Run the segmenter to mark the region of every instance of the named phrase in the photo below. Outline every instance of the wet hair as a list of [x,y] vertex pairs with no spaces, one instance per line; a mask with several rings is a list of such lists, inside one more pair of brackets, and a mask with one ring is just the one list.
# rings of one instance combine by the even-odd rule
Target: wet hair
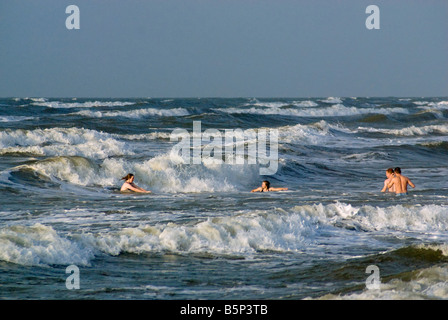
[[394,169],[392,168],[388,168],[386,171],[387,173],[392,174],[394,173]]
[[270,187],[270,182],[266,180],[264,180],[263,183],[265,183],[267,188],[269,189]]
[[394,169],[394,173],[395,172],[399,174],[401,174],[401,168],[397,167]]
[[134,175],[131,173],[130,173],[125,176],[126,177],[121,178],[121,180],[125,180],[126,181],[133,177]]

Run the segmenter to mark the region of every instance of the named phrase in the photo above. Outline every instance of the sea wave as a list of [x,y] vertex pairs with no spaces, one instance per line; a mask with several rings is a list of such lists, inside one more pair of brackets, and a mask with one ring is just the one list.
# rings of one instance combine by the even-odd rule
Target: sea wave
[[315,107],[319,104],[315,102],[310,100],[296,101],[288,101],[290,102],[285,101],[273,102],[261,102],[257,100],[256,101],[248,103],[243,105],[243,107],[252,106],[260,107],[277,108],[292,106],[301,107]]
[[78,240],[111,255],[117,255],[123,253],[141,253],[156,252],[199,253],[224,254],[249,256],[261,251],[301,251],[309,242],[307,234],[314,232],[315,227],[299,216],[278,213],[252,212],[229,217],[222,217],[210,218],[192,225],[178,224],[173,222],[165,224],[161,223],[154,225],[143,225],[136,228],[126,228],[116,233],[82,235]]
[[[236,255],[245,258],[250,258],[257,254],[265,252],[278,252],[301,253],[320,245],[321,233],[328,232],[328,228],[349,230],[354,238],[358,234],[370,233],[374,235],[381,231],[419,231],[430,239],[436,234],[448,231],[448,207],[439,205],[407,206],[398,205],[381,208],[368,206],[356,207],[343,203],[298,206],[291,209],[243,210],[230,216],[211,217],[194,222],[158,222],[154,224],[143,224],[138,226],[94,232],[85,230],[81,233],[72,232],[68,235],[58,233],[51,227],[38,223],[31,226],[9,226],[0,228],[0,260],[25,265],[54,264],[65,264],[76,263],[86,265],[98,254],[119,255],[125,253],[135,254],[172,252],[177,253],[203,253],[215,255]],[[430,247],[431,250],[437,250],[446,257],[448,251],[448,247],[443,244]],[[426,246],[415,250],[427,250]]]
[[349,134],[353,132],[341,125],[334,125],[329,123],[322,119],[321,121],[305,125],[301,124],[279,127],[279,143],[296,143],[316,145],[320,145],[330,143],[335,143],[346,140],[348,138],[339,137],[338,134],[343,133]]
[[[434,266],[418,269],[392,276],[387,276],[388,280],[379,279],[380,281],[376,289],[367,289],[346,294],[328,294],[318,298],[320,300],[440,300],[444,300],[448,299],[448,289],[447,285],[448,277],[448,264],[445,262]],[[424,250],[432,253],[425,252],[426,255],[430,254],[433,256],[443,255],[446,262],[446,246],[444,246],[442,254],[439,246],[435,246],[426,246],[422,249],[416,247],[412,250],[417,252]]]
[[19,116],[0,116],[0,122],[16,122],[30,120],[35,120],[36,118],[37,117]]
[[118,101],[97,101],[75,102],[49,101],[38,99],[33,101],[32,105],[38,106],[42,106],[50,108],[60,108],[64,109],[71,108],[82,108],[103,107],[116,107],[134,105],[136,102]]
[[332,117],[351,116],[367,114],[383,114],[388,115],[397,113],[400,114],[409,114],[409,109],[399,107],[391,108],[368,108],[348,107],[342,104],[336,104],[330,107],[301,109],[293,108],[282,108],[274,107],[266,109],[267,108],[258,108],[254,107],[246,108],[237,108],[233,107],[227,108],[216,108],[213,110],[220,112],[234,114],[247,114],[270,115],[296,116],[299,117]]
[[60,235],[50,226],[46,226],[39,223],[29,226],[14,226],[2,227],[0,230],[0,261],[3,261],[27,266],[42,265],[66,265],[70,264],[85,265],[89,265],[92,258],[94,258],[94,253],[91,248],[87,248],[80,246],[78,242],[70,240]]
[[418,127],[413,125],[413,126],[408,127],[400,129],[385,129],[381,128],[363,127],[358,127],[358,132],[375,132],[398,136],[421,136],[433,134],[448,134],[448,125],[430,125]]
[[190,114],[186,109],[182,108],[163,109],[151,108],[145,108],[147,109],[142,109],[126,111],[99,111],[83,110],[75,113],[71,113],[71,115],[81,115],[81,116],[98,118],[107,117],[121,117],[134,119],[138,119],[153,116],[163,116],[167,117],[178,116],[186,116]]
[[[42,160],[37,160],[12,168],[10,172],[21,172],[22,180],[25,185],[27,180],[36,180],[32,177],[45,177],[45,181],[49,180],[83,186],[120,187],[120,180],[127,172],[133,172],[139,185],[153,191],[174,193],[183,192],[189,193],[194,192],[214,192],[233,191],[249,188],[244,183],[259,183],[259,169],[257,165],[242,165],[203,163],[199,165],[180,165],[173,162],[169,153],[165,153],[144,161],[129,161],[118,158],[107,158],[98,163],[80,156],[62,156],[52,157]],[[25,179],[28,174],[29,179]]]
[[413,103],[419,106],[419,108],[423,109],[434,108],[443,109],[447,109],[448,107],[448,101],[431,102],[427,101],[414,101]]
[[319,100],[322,102],[332,104],[340,104],[344,102],[340,99],[342,98],[336,97],[329,97],[323,100]]
[[298,206],[293,208],[294,212],[299,212],[314,217],[324,224],[330,223],[336,226],[345,228],[376,232],[394,232],[392,231],[403,232],[431,233],[438,234],[448,231],[448,206],[442,205],[420,205],[410,206],[399,204],[386,207],[378,207],[366,205],[359,207],[344,203],[337,202],[337,203],[326,205]]
[[[211,217],[194,222],[160,222],[113,230],[94,232],[70,233],[70,236],[57,233],[52,227],[39,224],[31,226],[8,226],[0,229],[0,260],[26,265],[53,264],[68,264],[72,263],[87,264],[98,254],[118,255],[125,253],[135,254],[172,252],[177,253],[203,253],[215,255],[236,255],[245,258],[250,258],[257,254],[265,252],[280,252],[301,253],[319,245],[321,232],[328,232],[328,228],[341,228],[355,231],[369,232],[375,234],[380,230],[400,230],[404,231],[417,230],[423,233],[444,232],[448,231],[447,207],[433,205],[405,207],[397,205],[385,208],[364,207],[353,207],[349,204],[337,203],[326,205],[319,204],[299,206],[290,210],[278,209],[251,211],[242,211],[231,216]],[[440,245],[431,249],[438,250],[446,256],[448,252],[446,245]]]
[[52,128],[50,129],[38,129],[30,130],[20,129],[14,130],[8,129],[0,132],[0,154],[8,154],[17,153],[41,155],[56,156],[82,156],[92,158],[105,158],[112,155],[132,154],[128,146],[123,142],[118,140],[111,134],[89,129],[79,128]]

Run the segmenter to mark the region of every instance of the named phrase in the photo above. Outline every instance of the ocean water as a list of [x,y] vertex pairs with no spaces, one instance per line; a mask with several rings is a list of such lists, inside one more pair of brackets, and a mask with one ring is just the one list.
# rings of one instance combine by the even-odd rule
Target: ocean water
[[[399,98],[323,97],[319,98],[250,99],[242,98],[160,99],[0,98],[0,299],[358,299],[448,299],[448,98]],[[173,130],[179,128],[193,133],[193,121],[200,121],[202,130],[278,130],[278,170],[270,176],[260,175],[261,163],[250,163],[247,156],[243,164],[216,163],[180,164],[172,161],[171,151],[178,142],[171,139]],[[398,166],[416,184],[405,198],[381,192],[387,168]],[[134,172],[137,185],[151,190],[152,194],[124,194],[119,192],[122,176]],[[80,289],[68,290],[66,268],[71,265],[79,267]],[[365,284],[370,274],[365,271],[372,264],[379,269],[379,289],[369,289]],[[275,187],[288,187],[288,192],[250,193],[266,179]],[[204,151],[211,141],[204,140],[198,148]],[[243,144],[248,148],[255,141],[247,141]],[[237,148],[236,141],[229,146]]]

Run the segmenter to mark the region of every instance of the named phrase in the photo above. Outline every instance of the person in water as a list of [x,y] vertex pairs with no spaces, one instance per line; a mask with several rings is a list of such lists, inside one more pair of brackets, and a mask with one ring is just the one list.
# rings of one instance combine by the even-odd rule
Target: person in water
[[278,191],[285,191],[289,189],[287,188],[276,188],[270,187],[270,182],[265,180],[265,181],[262,182],[262,186],[252,190],[251,192],[261,192]]
[[401,175],[401,168],[398,167],[394,169],[394,176],[390,182],[388,184],[387,188],[395,187],[395,193],[398,195],[406,195],[408,194],[407,190],[407,186],[409,185],[413,188],[415,188],[415,186],[409,178],[405,176]]
[[391,192],[395,192],[395,186],[393,186],[390,188],[388,188],[388,184],[391,182],[394,177],[394,169],[390,168],[389,167],[386,171],[386,178],[387,178],[384,182],[384,186],[381,192],[387,192],[385,191]]
[[120,191],[124,192],[125,191],[131,191],[141,193],[151,193],[151,191],[148,191],[134,184],[134,175],[131,172],[120,180],[125,180],[120,190]]

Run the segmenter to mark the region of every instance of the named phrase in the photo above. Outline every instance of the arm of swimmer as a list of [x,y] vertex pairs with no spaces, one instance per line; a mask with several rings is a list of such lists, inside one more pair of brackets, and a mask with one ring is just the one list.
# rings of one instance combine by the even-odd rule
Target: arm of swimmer
[[392,181],[388,183],[387,188],[392,188],[392,187],[394,184],[395,179],[392,179]]
[[151,193],[151,191],[147,191],[142,188],[136,186],[132,186],[134,185],[128,183],[126,189],[129,190],[136,192],[143,193]]
[[140,190],[141,192],[150,193],[151,193],[151,191],[146,190],[140,187],[136,186],[136,188]]
[[384,183],[384,186],[382,190],[380,191],[382,192],[386,192],[388,188],[387,181],[387,179]]
[[284,191],[288,190],[288,188],[270,188],[269,191]]
[[260,187],[257,188],[252,190],[251,192],[259,192],[263,189]]

